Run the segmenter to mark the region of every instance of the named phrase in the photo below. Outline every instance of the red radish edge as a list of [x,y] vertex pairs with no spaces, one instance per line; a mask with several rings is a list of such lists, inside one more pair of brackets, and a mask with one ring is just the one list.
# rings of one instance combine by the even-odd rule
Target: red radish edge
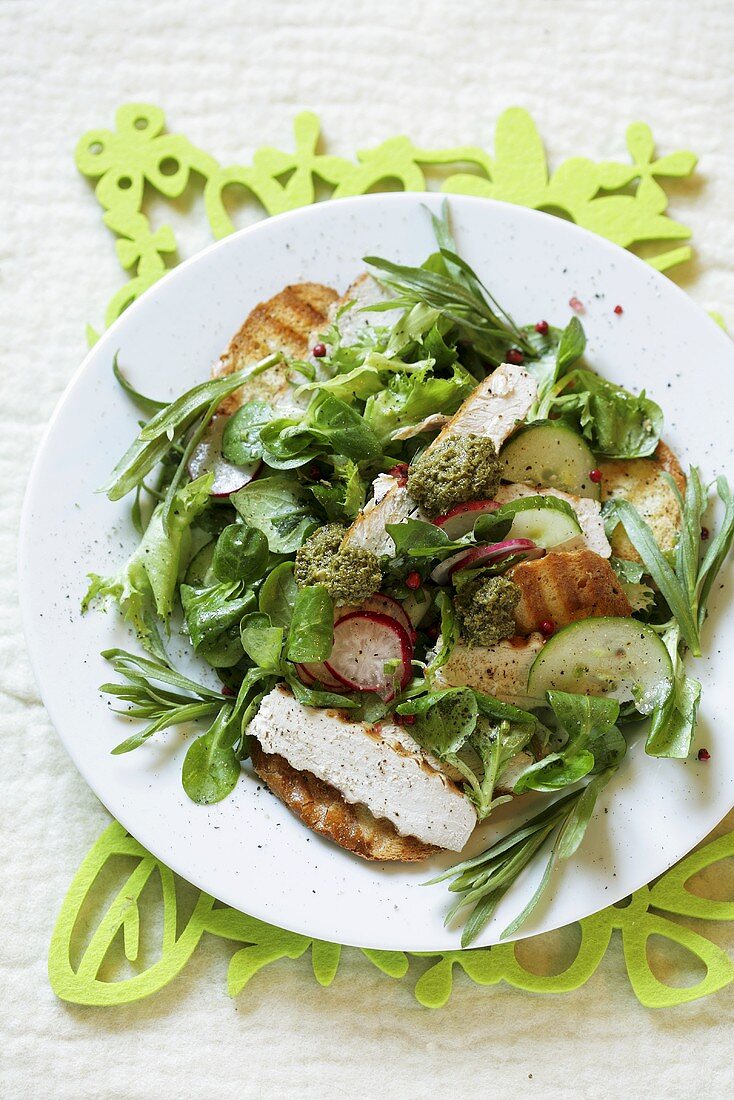
[[522,553],[535,557],[544,556],[545,551],[529,539],[509,539],[498,543],[475,547],[466,550],[460,551],[446,559],[433,570],[431,577],[436,584],[446,584],[458,570],[467,568],[473,563],[499,561],[513,554]]
[[[434,525],[445,531],[448,536],[453,539],[458,538],[472,530],[474,521],[471,517],[492,513],[502,506],[495,500],[480,500],[458,505],[445,514],[438,517],[432,521]],[[469,524],[458,522],[462,520],[468,520]]]
[[411,619],[400,602],[393,597],[383,593],[375,593],[358,606],[348,605],[335,608],[335,624],[346,616],[358,613],[370,613],[383,614],[395,619],[407,632],[412,639],[415,633]]
[[[400,687],[404,688],[410,680],[412,655],[413,650],[408,631],[393,617],[375,612],[354,611],[340,618],[335,626],[335,645],[337,638],[337,631],[352,620],[361,619],[391,631],[396,638],[401,650],[400,657],[403,667],[403,671]],[[333,665],[331,659],[324,662],[326,669],[348,689],[380,694],[388,701],[395,696],[390,682],[383,682],[374,686],[366,685],[344,675]],[[356,654],[355,659],[360,655]]]
[[248,466],[237,466],[224,459],[221,450],[223,432],[229,419],[229,415],[219,415],[212,418],[202,438],[194,449],[188,461],[189,476],[193,479],[210,472],[215,475],[210,495],[219,498],[224,498],[248,484],[257,477],[263,462],[259,461]]
[[306,686],[311,687],[318,683],[322,684],[324,688],[335,690],[343,690],[344,684],[333,675],[322,661],[318,663],[300,663],[295,666],[300,679],[304,682]]

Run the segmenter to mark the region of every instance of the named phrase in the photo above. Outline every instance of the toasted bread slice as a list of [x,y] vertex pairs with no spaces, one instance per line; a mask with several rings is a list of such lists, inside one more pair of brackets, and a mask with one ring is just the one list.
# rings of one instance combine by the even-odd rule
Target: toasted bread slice
[[[624,498],[634,505],[650,526],[662,551],[672,550],[676,544],[680,523],[680,513],[675,495],[664,474],[670,475],[682,493],[686,492],[686,478],[676,456],[662,440],[651,458],[600,461],[602,500]],[[614,530],[610,539],[613,554],[623,559],[640,562],[640,558],[620,523]]]
[[347,803],[335,788],[307,772],[295,770],[282,756],[264,753],[258,743],[253,741],[251,755],[254,770],[276,796],[310,828],[348,850],[368,860],[412,862],[424,859],[437,849],[412,837],[399,835],[394,826],[385,819],[378,819],[362,805]]
[[631,616],[631,607],[614,571],[607,561],[587,548],[574,551],[548,554],[541,558],[521,563],[510,570],[509,576],[520,589],[521,598],[514,615],[519,634],[529,634],[540,629],[542,622],[551,621],[557,629],[579,619],[602,616]]
[[[337,292],[331,288],[317,283],[302,283],[288,286],[269,300],[259,304],[252,310],[220,359],[214,371],[214,375],[226,375],[258,361],[278,349],[293,357],[305,358],[309,351],[311,338],[329,323],[329,308],[338,298]],[[247,399],[259,398],[275,405],[292,405],[293,401],[285,364],[278,364],[262,373],[225,399],[219,409],[219,414],[231,414]]]

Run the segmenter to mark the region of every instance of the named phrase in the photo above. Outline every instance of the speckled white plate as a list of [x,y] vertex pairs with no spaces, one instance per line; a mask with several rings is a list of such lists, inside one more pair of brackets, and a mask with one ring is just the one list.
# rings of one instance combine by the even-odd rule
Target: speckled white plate
[[[99,650],[133,644],[114,613],[79,614],[88,571],[112,572],[136,541],[129,519],[129,501],[112,504],[96,491],[136,431],[136,412],[112,379],[111,364],[115,350],[135,386],[154,396],[171,398],[203,378],[253,305],[290,283],[308,278],[342,289],[361,271],[365,253],[417,264],[435,247],[424,203],[437,209],[439,197],[391,194],[329,202],[277,217],[235,234],[173,270],[118,320],[89,353],[59,404],[36,459],[26,496],[20,543],[21,593],[29,650],[45,705],[74,763],[106,807],[142,844],[182,876],[234,907],[292,930],[337,942],[383,949],[441,950],[458,947],[460,930],[442,926],[448,898],[445,886],[421,887],[451,857],[407,867],[365,863],[308,831],[246,769],[231,798],[210,808],[197,807],[184,796],[179,778],[188,739],[172,730],[128,756],[109,755],[131,727],[111,712],[97,688],[111,673]],[[510,205],[456,196],[450,204],[460,251],[518,321],[568,322],[572,295],[584,302],[589,361],[604,374],[634,389],[645,387],[664,408],[667,440],[685,461],[696,461],[708,476],[731,469],[734,343],[672,283],[627,252],[563,220]],[[659,761],[646,757],[638,740],[600,802],[580,853],[557,873],[548,897],[522,933],[526,936],[565,925],[616,901],[669,868],[709,832],[734,804],[734,723],[730,701],[734,618],[726,615],[731,569],[714,595],[712,615],[703,635],[707,656],[693,663],[704,688],[697,743],[711,751],[709,763]],[[491,944],[533,890],[540,869],[530,869],[502,904],[478,944]],[[478,831],[470,850],[479,850],[512,816],[505,806],[495,825]],[[522,812],[535,809],[538,800],[525,799]]]

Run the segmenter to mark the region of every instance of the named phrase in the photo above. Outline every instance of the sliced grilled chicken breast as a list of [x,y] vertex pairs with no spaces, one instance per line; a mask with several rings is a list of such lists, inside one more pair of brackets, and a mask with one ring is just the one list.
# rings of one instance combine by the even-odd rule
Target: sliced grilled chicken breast
[[[674,493],[664,474],[670,475],[682,493],[686,492],[686,478],[676,456],[666,444],[660,442],[653,457],[636,459],[600,461],[602,500],[622,498],[633,504],[650,526],[662,551],[672,550],[676,544],[680,525],[680,513]],[[613,554],[625,559],[640,562],[640,558],[620,523],[610,536]]]
[[519,636],[504,640],[490,647],[468,646],[459,641],[454,647],[447,661],[436,673],[437,685],[442,687],[457,686],[469,686],[504,701],[525,708],[543,705],[545,698],[536,698],[528,695],[528,677],[530,668],[536,656],[543,646],[545,638],[539,633],[534,633],[525,638]]
[[[504,363],[472,392],[429,447],[450,435],[476,435],[492,439],[498,449],[515,428],[518,421],[528,413],[537,392],[537,383],[523,368]],[[423,518],[416,504],[409,495],[405,487],[396,483],[377,503],[371,500],[346,534],[344,544],[363,547],[377,554],[392,554],[394,549],[392,541],[384,530],[386,523],[395,523],[410,517]]]
[[506,363],[501,365],[490,375],[468,396],[437,437],[433,445],[449,436],[464,435],[475,435],[492,440],[498,450],[528,413],[537,394],[537,383],[529,373],[520,366]]
[[521,598],[514,614],[518,633],[526,635],[538,630],[544,622],[552,622],[557,629],[579,619],[602,616],[629,616],[633,612],[614,571],[607,561],[587,548],[563,553],[550,553],[539,559],[523,562],[511,569],[508,575],[520,589]]
[[[214,370],[214,375],[227,375],[258,361],[274,351],[281,351],[293,357],[306,358],[309,353],[312,337],[328,324],[330,306],[339,298],[336,290],[314,282],[289,285],[278,294],[254,308],[230,343]],[[300,407],[293,396],[293,389],[288,381],[286,364],[282,363],[271,367],[226,398],[218,410],[222,414],[232,414],[246,400],[261,399],[277,407],[282,415],[287,415],[289,407],[297,411]]]
[[350,720],[341,711],[307,707],[297,702],[285,686],[279,685],[265,696],[248,732],[257,739],[264,753],[283,757],[295,771],[309,773],[338,791],[345,803],[365,806],[375,818],[388,820],[400,835],[413,837],[427,845],[459,851],[464,847],[476,823],[476,813],[470,801],[447,776],[430,765],[416,745],[414,752],[408,745],[403,731],[387,723],[378,727]]

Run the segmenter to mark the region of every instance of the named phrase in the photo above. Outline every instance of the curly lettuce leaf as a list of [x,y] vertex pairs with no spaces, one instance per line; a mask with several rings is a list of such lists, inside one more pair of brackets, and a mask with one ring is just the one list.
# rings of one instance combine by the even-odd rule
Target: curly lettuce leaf
[[476,386],[476,381],[459,363],[454,363],[446,377],[437,376],[429,366],[416,373],[394,375],[382,391],[370,397],[366,402],[364,416],[365,421],[383,443],[387,443],[397,430],[417,425],[438,411],[448,415],[453,414]]
[[167,660],[158,631],[158,622],[162,621],[166,629],[173,610],[178,582],[186,562],[191,525],[209,502],[213,475],[207,474],[187,484],[176,492],[167,532],[164,525],[163,504],[159,504],[154,511],[139,545],[119,572],[108,577],[90,573],[91,584],[81,606],[84,611],[97,598],[109,598],[115,601],[124,619],[132,625],[145,648],[158,657]]

